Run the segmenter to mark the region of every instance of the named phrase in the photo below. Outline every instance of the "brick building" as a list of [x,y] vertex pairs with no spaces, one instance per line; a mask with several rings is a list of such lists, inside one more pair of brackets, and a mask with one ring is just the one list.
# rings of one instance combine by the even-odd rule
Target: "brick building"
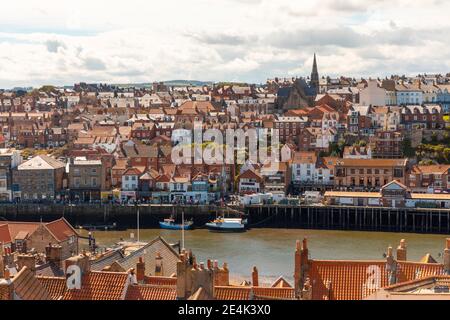
[[19,165],[13,172],[13,182],[14,198],[19,198],[22,200],[51,200],[56,199],[63,187],[63,178],[65,170],[65,164],[57,160],[46,155],[39,155]]

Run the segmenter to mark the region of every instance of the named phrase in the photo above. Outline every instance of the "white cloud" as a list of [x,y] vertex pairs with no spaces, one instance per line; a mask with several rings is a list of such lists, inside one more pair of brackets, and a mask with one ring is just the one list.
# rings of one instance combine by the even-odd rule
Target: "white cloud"
[[81,81],[124,82],[146,82],[171,79],[236,80],[263,83],[267,77],[310,74],[312,53],[317,51],[320,74],[359,76],[383,76],[391,73],[448,72],[450,68],[450,46],[447,40],[450,24],[446,16],[450,9],[450,2],[437,0],[400,0],[395,2],[384,0],[367,1],[361,0],[336,1],[322,0],[303,2],[291,1],[245,0],[211,1],[207,0],[165,1],[131,0],[119,5],[107,0],[80,0],[71,5],[63,1],[49,0],[34,1],[16,0],[2,3],[3,12],[19,13],[3,15],[0,27],[0,86],[5,87],[47,84],[70,84]]

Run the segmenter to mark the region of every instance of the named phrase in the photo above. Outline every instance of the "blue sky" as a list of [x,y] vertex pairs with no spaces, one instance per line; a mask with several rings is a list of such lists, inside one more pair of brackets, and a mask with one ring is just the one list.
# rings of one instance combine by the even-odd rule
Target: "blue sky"
[[260,83],[271,77],[305,76],[310,73],[313,53],[317,51],[320,75],[383,76],[393,73],[414,74],[425,72],[450,72],[450,46],[447,40],[450,29],[450,23],[447,14],[450,10],[450,1],[438,0],[376,0],[368,1],[350,0],[280,1],[258,0],[167,0],[163,1],[131,0],[116,3],[104,0],[80,0],[76,2],[50,0],[32,1],[16,0],[3,3],[0,27],[0,87],[28,86],[72,84],[79,81],[100,82],[149,82],[159,80],[182,79],[240,81]]

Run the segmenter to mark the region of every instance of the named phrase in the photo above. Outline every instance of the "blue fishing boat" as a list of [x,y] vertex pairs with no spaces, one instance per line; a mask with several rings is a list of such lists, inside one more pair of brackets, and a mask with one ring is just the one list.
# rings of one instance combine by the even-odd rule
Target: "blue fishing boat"
[[160,221],[159,224],[162,229],[175,230],[191,230],[193,227],[193,221],[187,221],[182,224],[176,224],[174,219],[170,218],[168,219],[164,219],[164,221]]

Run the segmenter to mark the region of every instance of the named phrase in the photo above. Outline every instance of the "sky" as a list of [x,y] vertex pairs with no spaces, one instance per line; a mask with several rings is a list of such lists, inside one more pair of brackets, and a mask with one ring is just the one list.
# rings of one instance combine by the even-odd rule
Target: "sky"
[[311,72],[313,53],[317,53],[320,76],[384,77],[392,74],[445,73],[450,72],[450,18],[450,0],[314,0],[304,1],[282,0],[131,0],[124,1],[90,0],[65,1],[57,0],[15,0],[2,2],[2,17],[0,21],[0,88],[10,88],[18,86],[69,85],[80,82],[134,83],[172,80],[235,81],[255,83],[264,83],[268,78],[281,77],[308,76]]

